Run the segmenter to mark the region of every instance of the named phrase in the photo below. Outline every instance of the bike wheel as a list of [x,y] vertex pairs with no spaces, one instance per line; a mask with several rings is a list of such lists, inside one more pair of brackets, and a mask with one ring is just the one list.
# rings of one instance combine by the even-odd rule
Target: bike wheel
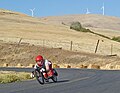
[[54,75],[50,78],[54,81],[52,82],[57,82],[57,78],[58,74],[56,70],[54,69],[53,68]]
[[57,82],[57,77],[58,76],[54,75],[50,78],[54,81],[52,82]]
[[45,83],[43,74],[39,71],[37,70],[35,70],[35,76],[37,80],[40,84],[44,84]]
[[58,76],[58,74],[56,70],[54,68],[53,71],[54,75]]

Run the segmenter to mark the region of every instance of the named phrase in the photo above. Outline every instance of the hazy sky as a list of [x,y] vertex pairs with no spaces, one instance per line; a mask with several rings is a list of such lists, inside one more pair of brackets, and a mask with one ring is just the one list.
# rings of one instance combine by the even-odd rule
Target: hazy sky
[[24,13],[28,15],[31,15],[31,11],[28,9],[32,9],[35,8],[34,15],[35,16],[39,17],[48,16],[64,15],[75,14],[85,14],[86,12],[87,7],[88,9],[91,13],[92,14],[102,14],[102,9],[101,9],[103,5],[104,2],[105,10],[105,15],[114,16],[120,17],[120,0],[0,0],[0,8],[6,9],[10,10]]

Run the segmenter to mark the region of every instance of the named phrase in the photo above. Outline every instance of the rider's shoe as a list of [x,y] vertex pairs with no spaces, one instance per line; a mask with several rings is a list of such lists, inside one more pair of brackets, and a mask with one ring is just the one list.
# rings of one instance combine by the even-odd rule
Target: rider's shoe
[[46,82],[49,82],[49,79],[45,79]]
[[34,72],[33,70],[32,73],[30,75],[31,78],[34,78],[35,77]]

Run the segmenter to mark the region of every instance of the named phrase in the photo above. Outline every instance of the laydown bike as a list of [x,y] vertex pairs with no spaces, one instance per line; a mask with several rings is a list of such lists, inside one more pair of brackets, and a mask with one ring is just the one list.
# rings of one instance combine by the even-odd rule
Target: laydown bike
[[51,70],[53,71],[53,75],[51,76],[50,77],[50,72],[47,72],[48,77],[46,81],[46,79],[43,74],[42,70],[40,68],[36,69],[34,71],[35,76],[37,80],[40,84],[44,84],[46,82],[44,81],[49,82],[49,79],[52,79],[53,82],[57,82],[57,78],[58,74],[56,70],[55,69]]

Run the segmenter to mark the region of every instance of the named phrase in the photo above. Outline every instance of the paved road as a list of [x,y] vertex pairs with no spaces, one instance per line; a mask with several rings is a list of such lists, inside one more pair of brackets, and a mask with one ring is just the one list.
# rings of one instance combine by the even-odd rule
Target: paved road
[[[58,73],[59,73],[58,82],[56,83],[52,83],[52,81],[49,83],[43,84],[45,85],[40,85],[36,80],[32,80],[20,82],[5,84],[0,84],[0,93],[120,93],[120,71],[102,71],[94,70],[76,69],[57,69]],[[18,71],[32,71],[32,69],[17,69],[17,70]],[[7,68],[0,68],[0,69],[5,70]],[[15,68],[11,70],[16,70]],[[10,70],[11,69],[7,69],[8,70]]]

